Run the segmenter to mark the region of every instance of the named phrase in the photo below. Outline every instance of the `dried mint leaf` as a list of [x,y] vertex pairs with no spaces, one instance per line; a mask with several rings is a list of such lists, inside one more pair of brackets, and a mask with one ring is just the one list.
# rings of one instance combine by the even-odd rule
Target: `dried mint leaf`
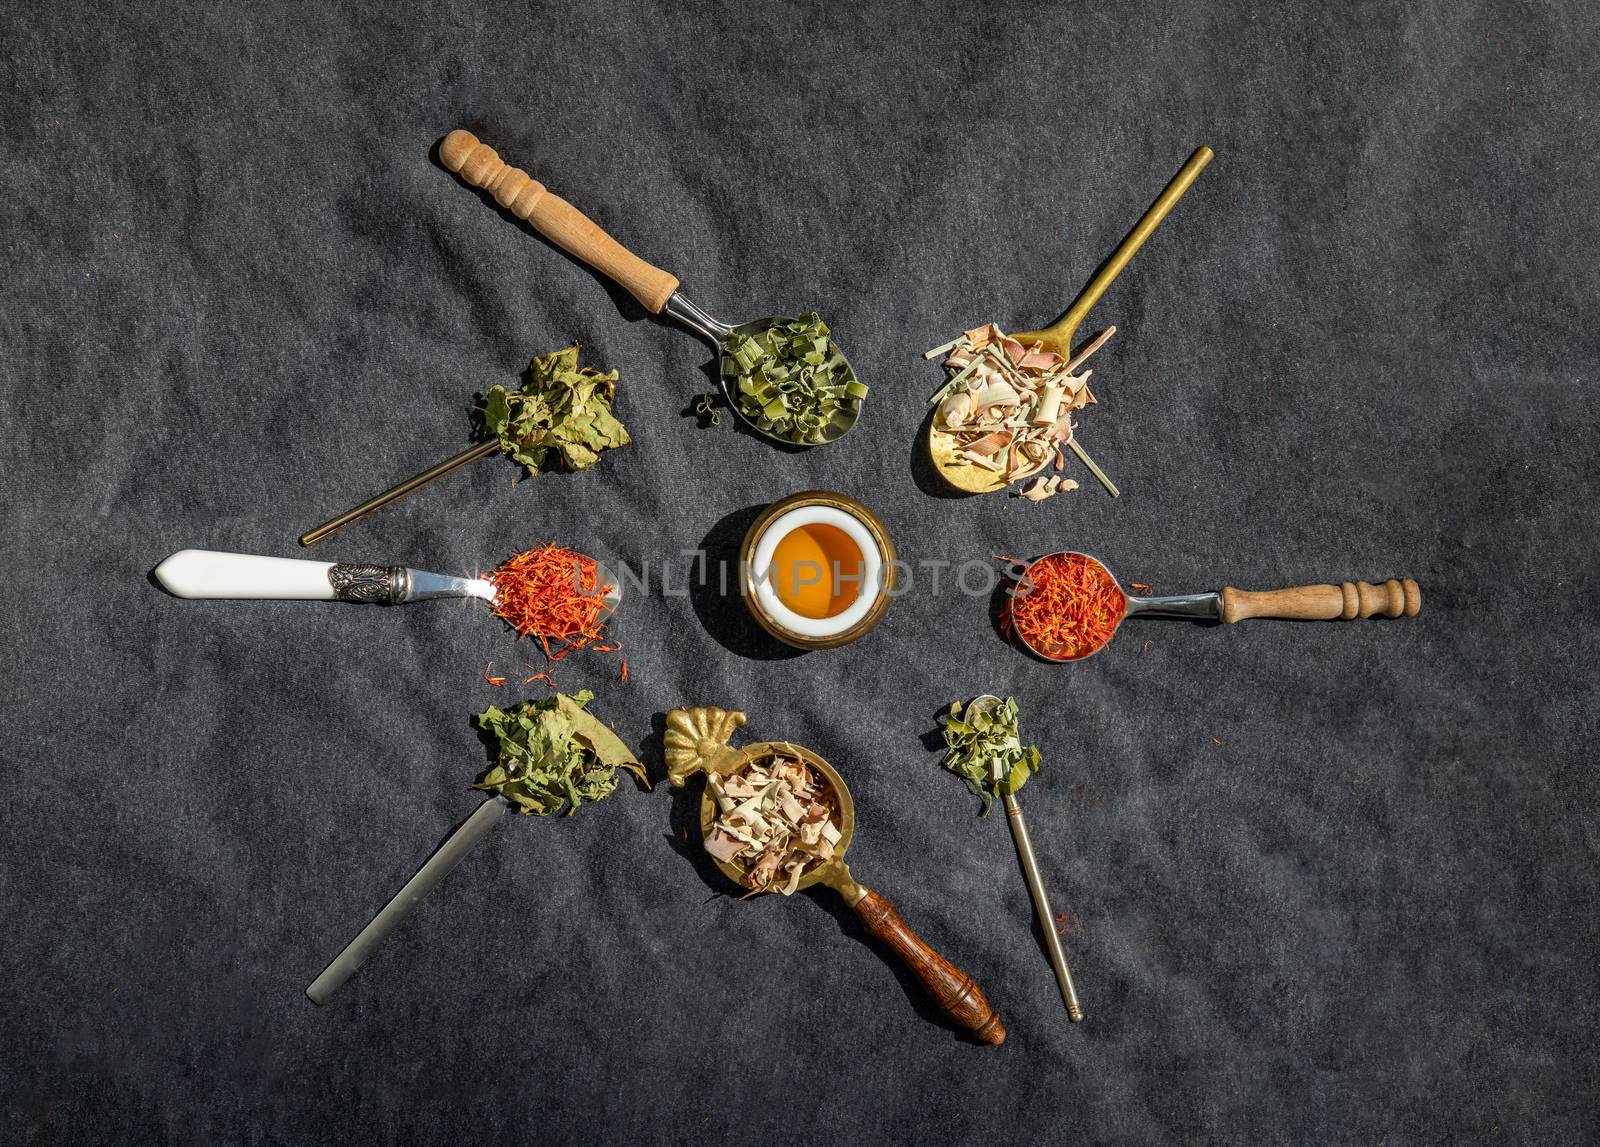
[[569,816],[582,803],[601,800],[616,790],[618,768],[633,772],[648,790],[650,784],[643,768],[618,736],[585,709],[593,694],[586,690],[573,695],[557,694],[540,700],[525,702],[507,711],[491,705],[477,717],[479,726],[493,733],[499,742],[499,760],[473,788],[497,793],[523,814],[546,816],[565,810]]
[[600,451],[628,444],[630,436],[611,410],[619,372],[602,373],[591,368],[578,366],[579,349],[578,344],[534,359],[530,363],[524,383],[518,391],[492,385],[487,395],[483,413],[485,430],[499,439],[501,451],[536,475],[545,464],[549,452],[557,451],[568,468],[581,471],[596,463]]

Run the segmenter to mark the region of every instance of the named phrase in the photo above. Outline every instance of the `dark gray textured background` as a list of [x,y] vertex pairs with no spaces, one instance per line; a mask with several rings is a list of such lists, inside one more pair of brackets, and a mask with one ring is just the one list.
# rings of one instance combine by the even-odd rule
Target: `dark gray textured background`
[[[0,207],[6,686],[0,834],[0,1139],[42,1142],[657,1141],[1579,1141],[1596,1129],[1595,498],[1597,17],[1591,5],[1435,3],[1415,5],[407,5],[31,6],[6,16]],[[526,653],[469,602],[379,608],[170,600],[145,580],[160,557],[188,545],[292,556],[304,528],[463,446],[471,396],[575,338],[622,376],[619,410],[637,441],[588,473],[513,484],[508,462],[484,461],[309,554],[470,573],[546,537],[633,562],[736,539],[754,506],[818,485],[865,498],[912,562],[1082,547],[1161,591],[1414,575],[1426,598],[1417,621],[1212,628],[1140,622],[1085,668],[1040,667],[1006,649],[978,601],[918,587],[867,640],[836,652],[777,657],[716,594],[635,596],[617,623],[634,679],[619,687],[612,658],[587,657],[560,672],[659,767],[658,713],[683,702],[747,708],[751,735],[803,741],[844,770],[858,802],[854,871],[986,988],[1012,1033],[1001,1050],[975,1048],[942,1023],[828,894],[740,903],[683,849],[691,796],[627,790],[570,820],[505,823],[325,1010],[303,999],[307,982],[470,809],[485,756],[468,714],[512,696],[477,677]],[[981,320],[1034,326],[1055,316],[1197,143],[1218,157],[1091,318],[1122,331],[1099,358],[1082,440],[1125,491],[1115,502],[1093,484],[1047,503],[934,497],[913,443],[939,372],[918,352]],[[731,319],[817,307],[874,390],[858,433],[803,455],[682,416],[711,354],[491,208],[435,163],[437,140],[467,125]],[[1048,765],[1024,796],[1090,1019],[1065,1022],[1002,817],[985,819],[922,742],[943,704],[984,690],[1015,693]]]

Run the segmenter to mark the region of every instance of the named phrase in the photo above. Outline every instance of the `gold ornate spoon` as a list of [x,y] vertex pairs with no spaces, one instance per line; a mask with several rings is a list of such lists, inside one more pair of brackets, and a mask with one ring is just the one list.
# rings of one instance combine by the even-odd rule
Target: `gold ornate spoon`
[[[1006,1035],[1001,1019],[973,980],[938,953],[908,927],[888,900],[855,881],[843,859],[854,833],[855,813],[848,788],[834,767],[808,749],[786,742],[762,742],[735,749],[729,743],[733,733],[747,721],[745,713],[717,708],[675,708],[666,715],[665,747],[669,781],[679,789],[695,771],[726,777],[780,753],[800,759],[819,774],[831,788],[841,836],[832,857],[804,873],[798,884],[800,890],[821,883],[838,892],[855,912],[866,931],[890,947],[912,971],[947,1015],[986,1044],[1000,1044]],[[708,787],[701,800],[702,836],[710,832],[717,816],[717,805]],[[727,878],[747,889],[743,871],[733,863],[711,857]]]

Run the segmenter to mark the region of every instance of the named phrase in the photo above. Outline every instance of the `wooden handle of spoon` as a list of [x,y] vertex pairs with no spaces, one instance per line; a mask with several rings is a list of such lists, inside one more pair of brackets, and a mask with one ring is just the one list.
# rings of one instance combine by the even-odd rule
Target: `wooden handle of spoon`
[[650,312],[659,314],[679,284],[677,277],[638,258],[569,203],[555,195],[522,170],[505,164],[495,152],[466,130],[451,131],[440,145],[440,158],[445,167],[472,186],[488,191],[502,207],[525,220],[547,239],[624,287]]
[[1267,591],[1247,591],[1225,586],[1221,591],[1223,622],[1231,624],[1249,618],[1324,620],[1366,618],[1379,615],[1390,618],[1415,616],[1420,611],[1420,590],[1414,579],[1391,580],[1378,586],[1367,582],[1311,585]]
[[935,951],[907,926],[891,903],[870,889],[863,889],[865,895],[853,906],[866,931],[889,946],[918,978],[945,1013],[984,1043],[998,1045],[1006,1039],[1006,1032],[1000,1017],[992,1008],[981,990],[971,978]]

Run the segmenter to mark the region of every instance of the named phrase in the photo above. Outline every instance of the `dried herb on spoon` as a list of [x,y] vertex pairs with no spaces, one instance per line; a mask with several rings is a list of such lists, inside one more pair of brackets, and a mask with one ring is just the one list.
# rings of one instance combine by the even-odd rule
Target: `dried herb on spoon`
[[944,737],[947,749],[943,763],[946,768],[960,776],[982,800],[982,815],[987,815],[994,798],[1016,793],[1040,767],[1041,757],[1036,746],[1023,746],[1019,739],[1016,700],[1007,698],[1002,705],[992,707],[954,702],[944,720]]
[[755,891],[775,891],[792,896],[807,870],[832,857],[841,837],[826,784],[800,757],[779,755],[769,760],[753,763],[741,772],[722,777],[708,772],[707,783],[717,803],[718,816],[704,843],[711,856],[740,868],[745,883]]
[[579,348],[578,344],[532,359],[524,384],[515,391],[496,385],[489,389],[483,413],[485,430],[498,438],[502,452],[526,467],[531,476],[539,473],[552,449],[558,452],[568,469],[583,470],[595,464],[600,451],[629,444],[631,438],[612,410],[618,371],[605,372],[578,366]]
[[583,470],[596,463],[600,451],[628,444],[630,435],[611,412],[618,372],[603,373],[577,365],[578,345],[532,359],[523,385],[515,391],[492,385],[481,413],[488,438],[308,531],[299,540],[306,547],[466,465],[499,450],[527,468],[535,476],[546,463],[549,452],[555,449],[570,470]]
[[490,608],[521,635],[538,638],[548,659],[554,661],[594,643],[605,630],[601,620],[606,594],[616,587],[604,580],[596,559],[550,542],[538,548],[513,555],[485,577],[495,586],[496,594]]
[[[1064,447],[1069,447],[1114,497],[1119,492],[1076,441],[1071,414],[1097,401],[1087,385],[1092,371],[1073,373],[1116,332],[1111,326],[1069,361],[1037,341],[1027,347],[991,323],[965,332],[958,338],[926,353],[924,358],[943,356],[948,379],[929,401],[937,407],[935,429],[956,439],[961,464],[992,473],[1006,485],[1035,475],[1052,463],[1059,472],[1065,465]],[[1041,475],[1018,494],[1034,502],[1077,485]]]
[[586,690],[571,696],[560,694],[535,701],[524,702],[508,711],[491,706],[478,715],[478,725],[494,734],[499,743],[499,762],[472,788],[497,793],[523,814],[546,816],[565,810],[569,816],[582,804],[603,799],[614,791],[618,782],[617,769],[628,769],[649,789],[648,776],[616,736],[585,709],[593,694]]
[[723,343],[720,369],[741,412],[763,431],[799,444],[824,443],[836,419],[847,427],[870,389],[857,380],[847,362],[829,337],[829,329],[816,312],[809,312],[791,320],[781,320],[752,335],[734,331]]

